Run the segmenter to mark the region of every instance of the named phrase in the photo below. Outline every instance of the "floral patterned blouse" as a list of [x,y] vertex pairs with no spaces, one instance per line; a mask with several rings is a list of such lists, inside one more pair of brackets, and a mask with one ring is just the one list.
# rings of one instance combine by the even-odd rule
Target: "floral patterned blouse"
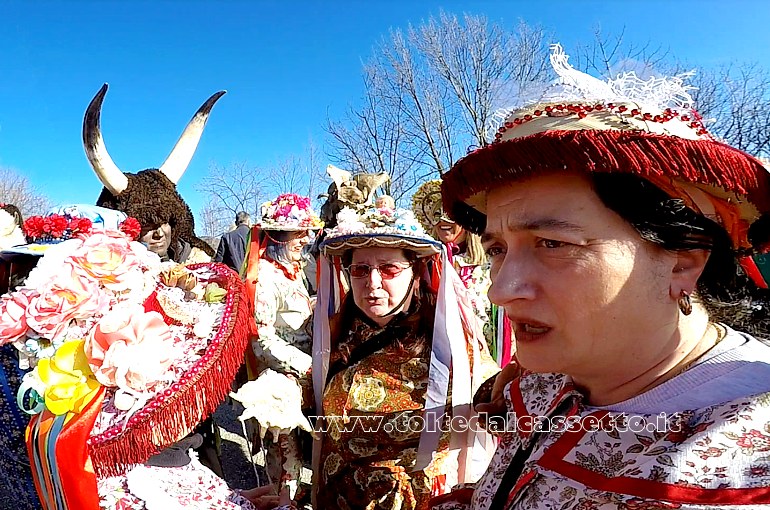
[[509,421],[488,471],[475,486],[460,487],[451,493],[435,498],[430,506],[434,510],[489,510],[534,509],[627,510],[662,509],[701,510],[719,508],[769,508],[770,503],[770,393],[755,395],[699,409],[659,415],[637,415],[586,406],[568,375],[528,373],[506,387]]
[[[331,376],[323,397],[324,414],[327,419],[321,454],[321,471],[318,475],[318,508],[348,510],[411,510],[427,508],[430,496],[446,492],[446,474],[453,468],[448,453],[448,434],[441,438],[438,454],[425,471],[409,471],[415,462],[420,433],[409,426],[422,417],[430,358],[430,346],[420,356],[413,355],[391,343]],[[420,310],[429,309],[427,304],[416,304],[408,315],[400,313],[382,329],[361,315],[353,319],[348,335],[331,353],[330,368],[339,362],[343,350],[350,352],[373,338],[398,338],[405,345],[417,340]]]
[[311,365],[311,349],[312,337],[310,329],[310,320],[313,308],[301,271],[296,273],[296,278],[289,277],[290,271],[277,263],[262,259],[259,265],[255,301],[255,318],[259,337],[252,345],[256,356],[265,366],[281,373],[290,373],[297,376],[306,376]]

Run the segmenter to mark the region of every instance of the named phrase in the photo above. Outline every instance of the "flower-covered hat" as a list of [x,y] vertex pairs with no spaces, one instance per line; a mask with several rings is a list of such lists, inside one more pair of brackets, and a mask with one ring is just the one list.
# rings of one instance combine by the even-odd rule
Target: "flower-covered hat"
[[420,257],[424,257],[441,253],[441,244],[426,233],[411,211],[403,209],[373,208],[364,210],[360,213],[353,209],[346,207],[337,214],[337,226],[327,232],[327,236],[321,244],[321,251],[326,255],[340,255],[349,249],[374,247],[407,249],[413,251]]
[[45,215],[28,217],[23,223],[23,230],[28,243],[5,250],[9,252],[40,256],[53,245],[81,236],[85,236],[95,232],[110,230],[120,231],[128,234],[134,239],[140,234],[140,226],[136,219],[127,217],[123,212],[96,206],[83,204],[74,204],[55,208]]
[[497,112],[489,145],[476,150],[458,161],[444,176],[442,184],[443,203],[449,215],[464,227],[478,234],[484,230],[486,222],[486,193],[491,189],[511,181],[542,172],[570,171],[634,173],[648,180],[673,197],[682,199],[687,206],[722,225],[730,235],[735,248],[764,251],[767,246],[753,246],[748,237],[749,227],[770,210],[770,176],[759,160],[710,136],[693,105],[689,87],[684,84],[685,75],[669,78],[640,79],[633,73],[626,73],[613,80],[601,81],[572,68],[560,45],[553,45],[550,60],[559,79],[539,99],[523,106]]
[[412,209],[416,217],[426,232],[432,232],[433,228],[441,221],[454,222],[444,212],[442,203],[441,188],[441,180],[431,180],[422,184],[412,198]]
[[264,230],[294,231],[316,229],[323,228],[323,223],[313,210],[310,199],[293,193],[280,194],[275,200],[263,203],[261,207],[261,217],[260,228]]
[[0,298],[0,345],[12,344],[18,350],[22,366],[35,368],[25,376],[16,400],[20,408],[32,416],[28,429],[28,447],[33,474],[42,497],[66,500],[70,508],[98,510],[97,481],[122,475],[188,434],[212,412],[227,394],[248,343],[246,323],[249,316],[241,279],[221,263],[182,265],[163,261],[136,239],[140,225],[104,218],[100,226],[49,246],[22,286]]

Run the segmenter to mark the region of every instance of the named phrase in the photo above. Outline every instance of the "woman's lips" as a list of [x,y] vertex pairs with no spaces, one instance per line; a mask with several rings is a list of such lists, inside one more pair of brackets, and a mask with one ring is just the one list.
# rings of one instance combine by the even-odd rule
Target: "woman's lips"
[[517,341],[532,341],[541,339],[547,335],[553,328],[544,323],[527,318],[510,318],[515,337]]

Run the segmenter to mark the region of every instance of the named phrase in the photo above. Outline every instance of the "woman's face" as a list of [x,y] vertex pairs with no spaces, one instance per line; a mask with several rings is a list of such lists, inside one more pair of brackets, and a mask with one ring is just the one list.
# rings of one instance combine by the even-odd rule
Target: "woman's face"
[[[413,269],[403,250],[394,248],[361,248],[353,250],[351,266],[362,265],[373,267],[380,267],[386,264],[390,265],[382,271],[376,269],[369,271],[369,275],[362,277],[350,276],[351,289],[355,303],[364,314],[381,326],[387,324],[395,314],[409,308],[413,292],[413,287],[411,283],[414,277]],[[400,273],[394,276],[382,275],[392,270]],[[390,312],[403,300],[405,301],[391,314]],[[404,299],[408,292],[408,297]]]
[[434,229],[439,240],[444,243],[453,242],[457,244],[461,243],[464,239],[465,235],[465,231],[456,223],[441,220],[435,225]]
[[293,233],[288,241],[286,248],[290,258],[294,262],[300,262],[302,259],[302,252],[304,247],[308,244],[309,240],[308,231],[298,231]]
[[141,235],[140,240],[151,251],[162,257],[166,257],[171,241],[171,226],[167,222],[152,229],[147,231]]
[[524,367],[533,371],[567,373],[575,378],[622,377],[629,366],[650,368],[670,346],[663,343],[675,341],[678,312],[670,297],[671,276],[676,264],[676,256],[642,240],[636,231],[617,214],[605,207],[593,190],[588,177],[578,174],[541,176],[500,187],[489,193],[487,202],[488,220],[482,241],[491,263],[492,286],[489,291],[490,300],[504,308],[514,327],[517,358]]

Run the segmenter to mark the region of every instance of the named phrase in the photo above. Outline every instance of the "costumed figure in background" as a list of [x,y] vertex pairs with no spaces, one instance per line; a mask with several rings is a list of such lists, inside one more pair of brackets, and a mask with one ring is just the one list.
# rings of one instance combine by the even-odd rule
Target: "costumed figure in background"
[[503,310],[490,303],[487,294],[490,285],[489,266],[478,235],[467,231],[447,216],[442,207],[440,180],[431,180],[422,184],[412,198],[412,210],[426,232],[446,245],[450,261],[463,282],[469,290],[473,300],[474,309],[481,322],[492,355],[501,367],[509,364],[513,354],[513,346],[510,323],[505,317]]
[[83,139],[86,155],[97,176],[104,186],[96,205],[122,211],[139,221],[143,228],[141,239],[151,251],[158,253],[161,258],[183,263],[209,262],[215,252],[206,242],[196,237],[194,217],[188,205],[177,191],[176,184],[185,172],[194,154],[213,106],[225,92],[221,91],[211,96],[198,110],[186,127],[179,140],[166,160],[159,168],[146,169],[135,173],[124,173],[117,167],[108,153],[101,134],[100,125],[101,107],[108,88],[106,83],[91,101],[85,115],[83,127]]
[[[152,168],[133,173],[122,172],[115,164],[107,151],[100,129],[101,108],[109,86],[105,83],[90,103],[85,113],[83,125],[83,141],[86,155],[94,171],[104,187],[96,202],[98,206],[119,210],[139,221],[142,227],[140,241],[164,261],[169,260],[182,264],[209,262],[215,251],[204,241],[195,236],[194,216],[188,205],[177,191],[176,184],[185,172],[194,154],[213,106],[226,92],[221,91],[214,94],[201,106],[190,121],[170,154],[158,169]],[[203,443],[198,449],[204,464],[220,476],[224,476],[219,457],[219,434],[212,418],[208,418],[196,432],[202,435]]]
[[550,58],[559,79],[537,101],[500,112],[491,143],[461,158],[442,179],[443,204],[451,217],[466,229],[480,234],[491,264],[490,300],[504,308],[514,327],[521,376],[504,369],[485,408],[511,413],[488,471],[477,484],[435,499],[433,508],[458,510],[576,508],[603,510],[637,508],[713,509],[718,508],[767,508],[770,504],[770,345],[752,336],[770,333],[768,286],[753,260],[770,250],[770,176],[759,160],[712,137],[699,119],[683,77],[640,79],[632,72],[604,82],[571,68],[561,47],[554,44]]
[[[485,469],[474,465],[473,447],[479,442],[473,430],[447,427],[448,418],[471,419],[471,396],[480,383],[498,370],[488,352],[465,287],[449,263],[442,245],[424,232],[410,210],[343,208],[337,216],[337,226],[328,232],[321,246],[319,292],[314,321],[313,358],[313,383],[316,412],[326,422],[322,428],[325,432],[314,444],[314,508],[411,510],[427,508],[430,496],[445,493],[456,481],[471,481]],[[483,437],[482,448],[488,445]]]
[[[292,380],[291,385],[298,389],[297,383],[309,386],[307,374],[311,366],[311,346],[312,340],[310,322],[315,301],[309,295],[303,269],[303,250],[309,240],[309,232],[322,228],[323,224],[312,210],[309,198],[293,194],[281,194],[277,198],[262,205],[260,223],[251,229],[246,257],[246,285],[254,316],[254,326],[251,339],[252,352],[246,354],[250,379],[260,376],[258,380],[247,384],[252,387],[268,384],[263,393],[274,391],[273,377],[285,381],[287,377]],[[269,479],[294,498],[299,485],[302,463],[298,432],[286,427],[269,425],[270,420],[277,421],[277,416],[255,414],[263,436],[269,428],[272,440],[267,441],[266,466]],[[301,399],[301,391],[282,396],[290,401],[293,395]],[[250,393],[248,387],[238,393]],[[291,402],[300,407],[300,402]]]
[[23,221],[22,214],[16,205],[4,203],[0,205],[0,251],[27,243],[26,238],[21,228]]
[[[3,345],[0,349],[0,387],[3,391],[0,395],[0,494],[7,495],[0,498],[0,510],[35,510],[41,507],[35,490],[26,451],[24,435],[29,417],[18,408],[15,397],[25,371],[19,365],[18,349],[11,345]],[[1,204],[0,209],[0,251],[26,244],[26,238],[21,229],[23,221],[21,213],[14,204]],[[35,260],[35,256],[24,256],[14,253],[0,253],[0,278],[2,278],[2,294],[16,287],[12,281],[17,279],[18,271],[13,265],[18,265],[20,259]],[[23,266],[32,266],[28,263]]]
[[0,295],[19,284],[34,266],[38,257],[34,254],[14,252],[12,248],[26,244],[27,240],[22,228],[23,218],[20,210],[14,204],[0,204]]

